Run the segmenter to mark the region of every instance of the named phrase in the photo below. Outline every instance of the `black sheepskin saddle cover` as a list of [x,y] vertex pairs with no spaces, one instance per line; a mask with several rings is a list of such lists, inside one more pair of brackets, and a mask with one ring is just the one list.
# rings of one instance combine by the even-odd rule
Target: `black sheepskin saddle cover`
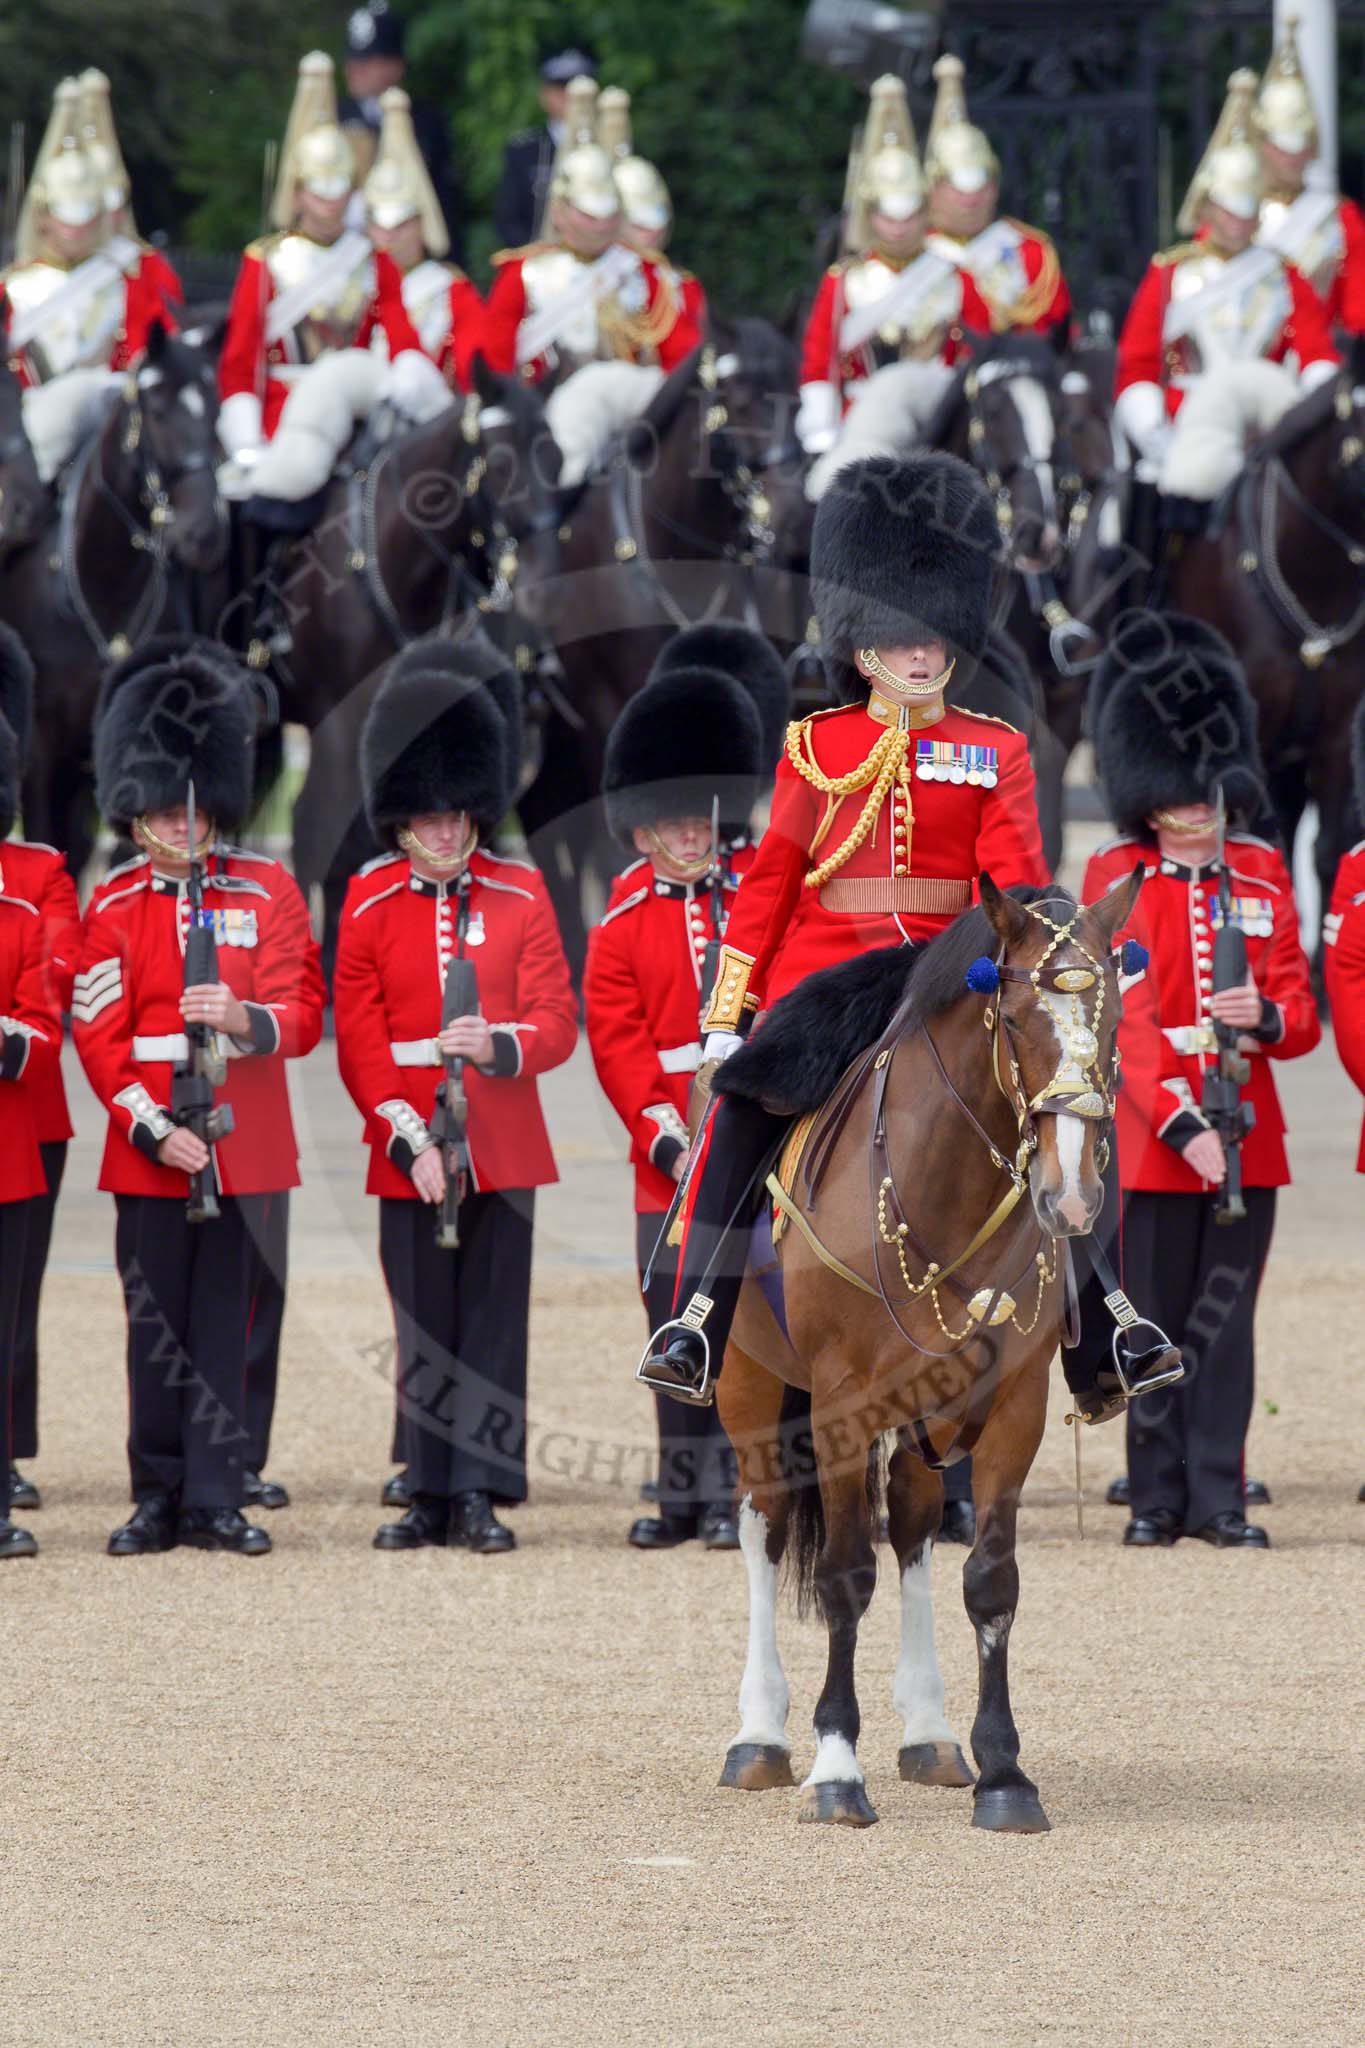
[[851,1063],[888,1028],[906,993],[909,977],[924,948],[919,944],[874,949],[805,978],[773,1007],[751,1039],[720,1066],[712,1085],[717,1093],[755,1100],[774,1113],[797,1117],[821,1107]]

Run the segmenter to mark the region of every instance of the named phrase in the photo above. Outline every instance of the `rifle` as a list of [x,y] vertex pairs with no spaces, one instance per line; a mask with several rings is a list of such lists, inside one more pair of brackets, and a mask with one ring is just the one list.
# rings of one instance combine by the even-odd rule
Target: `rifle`
[[[234,1129],[231,1105],[215,1106],[215,1092],[225,1082],[226,1064],[211,1027],[202,1021],[186,1024],[188,1056],[173,1067],[170,1112],[176,1124],[193,1132],[211,1150],[207,1166],[190,1175],[186,1217],[192,1224],[219,1217],[212,1145]],[[190,914],[184,957],[183,988],[218,983],[217,940],[212,923],[206,923],[203,910],[202,869],[197,857],[194,789],[192,780],[188,785],[186,806],[189,849],[188,891]]]
[[704,953],[700,983],[700,1016],[704,1018],[709,1008],[718,972],[722,937],[725,925],[724,896],[724,874],[720,851],[719,820],[719,795],[714,795],[712,804],[710,861],[707,873],[712,927],[712,934]]
[[[1241,1090],[1250,1079],[1250,1062],[1237,1048],[1238,1028],[1215,1020],[1217,1063],[1205,1070],[1201,1107],[1223,1144],[1227,1172],[1215,1208],[1215,1221],[1223,1225],[1246,1218],[1242,1187],[1241,1144],[1255,1123],[1254,1107],[1241,1101]],[[1226,804],[1221,782],[1217,790],[1219,930],[1215,936],[1213,958],[1213,992],[1245,986],[1248,972],[1245,934],[1232,920],[1231,878],[1226,856]]]
[[[436,1232],[437,1247],[455,1251],[459,1246],[458,1210],[468,1185],[470,1166],[467,1099],[463,1079],[464,1059],[450,1055],[444,1062],[444,1078],[438,1089],[433,1129],[441,1145],[445,1190]],[[443,993],[441,1023],[443,1029],[456,1018],[477,1014],[479,998],[475,968],[464,952],[469,920],[470,877],[466,868],[459,881],[455,952],[448,963]]]

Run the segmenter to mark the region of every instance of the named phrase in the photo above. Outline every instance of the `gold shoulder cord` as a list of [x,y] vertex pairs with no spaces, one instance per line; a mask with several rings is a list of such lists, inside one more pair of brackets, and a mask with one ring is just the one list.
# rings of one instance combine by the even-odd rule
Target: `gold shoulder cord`
[[826,811],[810,850],[813,855],[827,834],[841,799],[872,785],[858,821],[845,841],[823,862],[806,873],[805,886],[818,889],[863,845],[874,825],[893,783],[898,779],[909,784],[905,766],[911,734],[899,725],[885,729],[862,764],[840,777],[831,777],[820,768],[811,751],[807,720],[789,725],[786,743],[787,758],[797,774],[827,799]]
[[1035,228],[1027,230],[1041,247],[1043,258],[1038,278],[1022,292],[1012,304],[1006,306],[986,295],[994,331],[1003,332],[1012,327],[1034,326],[1045,314],[1053,301],[1061,275],[1061,267],[1055,246],[1047,235]]

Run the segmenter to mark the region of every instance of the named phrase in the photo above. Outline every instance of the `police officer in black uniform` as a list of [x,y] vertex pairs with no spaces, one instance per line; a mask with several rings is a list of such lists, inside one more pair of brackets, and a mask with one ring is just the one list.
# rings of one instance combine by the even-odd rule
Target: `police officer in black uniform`
[[[385,90],[405,83],[404,24],[383,0],[370,0],[348,16],[345,74],[348,95],[340,102],[340,120],[356,152],[362,184],[375,159],[381,123],[380,99]],[[416,139],[444,216],[450,240],[450,259],[462,267],[466,263],[463,196],[456,167],[451,159],[445,116],[433,102],[412,98],[411,113]]]
[[567,87],[576,76],[597,77],[597,60],[591,50],[581,43],[568,43],[545,50],[538,71],[538,96],[545,118],[543,124],[515,133],[505,144],[503,168],[494,205],[494,224],[502,247],[519,248],[535,240],[542,219],[550,176],[563,127]]

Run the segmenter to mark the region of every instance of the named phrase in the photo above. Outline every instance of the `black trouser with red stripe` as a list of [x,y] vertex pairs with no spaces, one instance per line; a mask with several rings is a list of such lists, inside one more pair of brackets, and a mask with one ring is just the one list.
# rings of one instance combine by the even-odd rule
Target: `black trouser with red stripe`
[[245,1354],[249,1299],[251,1240],[260,1227],[261,1196],[220,1196],[221,1216],[195,1225],[188,1222],[184,1198],[117,1194],[116,1257],[128,1315],[129,1457],[133,1500],[161,1494],[177,1496],[183,1506],[209,1509],[241,1506],[248,1434],[245,1417]]
[[[708,1506],[732,1504],[736,1477],[735,1459],[715,1405],[701,1406],[681,1403],[656,1391],[654,1395],[660,1448],[658,1504],[663,1513],[694,1516]],[[677,1248],[659,1245],[648,1287],[644,1286],[644,1276],[665,1218],[660,1213],[636,1215],[636,1251],[647,1320],[651,1333],[671,1317],[678,1262]]]
[[253,1235],[249,1248],[249,1318],[246,1347],[246,1378],[247,1470],[261,1473],[268,1457],[277,1395],[281,1336],[287,1284],[289,1217],[289,1190],[283,1190],[258,1197],[261,1204],[259,1236]]
[[49,1253],[56,1205],[62,1184],[68,1147],[66,1141],[43,1142],[39,1147],[48,1192],[31,1200],[26,1248],[20,1275],[17,1324],[14,1345],[12,1436],[12,1459],[33,1459],[38,1451],[38,1327],[41,1290]]
[[11,1426],[13,1365],[27,1237],[36,1201],[40,1198],[0,1203],[0,1522],[9,1518],[9,1477],[13,1456]]

